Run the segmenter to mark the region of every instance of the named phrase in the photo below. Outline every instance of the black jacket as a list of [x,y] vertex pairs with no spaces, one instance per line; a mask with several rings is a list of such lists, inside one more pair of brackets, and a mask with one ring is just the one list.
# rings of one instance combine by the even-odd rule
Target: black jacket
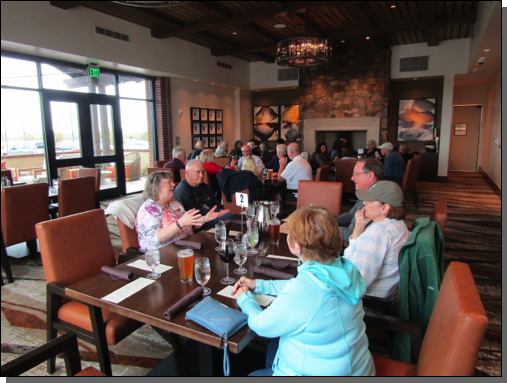
[[230,169],[224,169],[218,173],[217,178],[218,183],[224,195],[227,202],[232,202],[231,195],[236,192],[246,189],[249,189],[249,204],[260,199],[262,194],[262,190],[261,185],[256,175],[250,171],[234,171]]

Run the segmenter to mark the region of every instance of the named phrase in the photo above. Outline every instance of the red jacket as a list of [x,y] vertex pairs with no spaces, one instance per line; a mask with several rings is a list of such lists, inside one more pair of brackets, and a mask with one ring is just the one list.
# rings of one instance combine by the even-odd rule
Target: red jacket
[[204,167],[206,171],[207,170],[210,176],[213,175],[215,175],[216,176],[223,168],[218,165],[214,163],[204,163]]

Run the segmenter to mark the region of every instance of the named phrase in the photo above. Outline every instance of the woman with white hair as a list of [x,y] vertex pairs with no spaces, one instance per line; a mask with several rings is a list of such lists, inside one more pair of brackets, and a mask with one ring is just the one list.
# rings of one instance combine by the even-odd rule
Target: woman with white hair
[[367,147],[365,151],[365,157],[368,157],[375,158],[375,152],[378,151],[376,142],[374,139],[370,139],[367,143]]
[[287,145],[283,144],[281,144],[276,146],[276,155],[272,157],[271,161],[266,165],[267,170],[268,169],[273,169],[274,173],[278,173],[280,167],[279,160],[284,157],[287,158],[287,164],[291,162],[290,158],[288,158],[287,153]]
[[215,157],[229,157],[227,153],[228,149],[228,145],[227,141],[222,141],[222,142],[217,148],[214,154]]

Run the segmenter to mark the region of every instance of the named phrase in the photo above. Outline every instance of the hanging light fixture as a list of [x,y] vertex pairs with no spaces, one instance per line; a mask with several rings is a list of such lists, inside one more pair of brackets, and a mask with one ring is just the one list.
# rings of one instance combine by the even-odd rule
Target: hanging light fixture
[[[308,37],[303,34],[303,37],[296,37],[283,40],[277,44],[277,52],[276,63],[281,66],[294,67],[320,65],[328,63],[330,59],[331,51],[331,47],[329,47],[327,39],[314,37]],[[305,30],[305,26],[303,26],[303,31]]]
[[168,7],[180,5],[190,2],[188,1],[146,1],[140,0],[142,1],[113,1],[113,2],[125,5],[137,7],[156,8]]

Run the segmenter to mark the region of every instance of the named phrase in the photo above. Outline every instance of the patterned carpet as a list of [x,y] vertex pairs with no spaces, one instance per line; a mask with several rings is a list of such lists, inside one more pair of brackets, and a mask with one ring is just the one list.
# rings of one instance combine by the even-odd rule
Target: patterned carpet
[[[406,220],[409,229],[416,218],[429,215],[436,201],[442,199],[448,200],[448,217],[444,231],[445,245],[445,267],[452,261],[464,262],[470,265],[490,322],[476,365],[476,376],[501,376],[501,192],[480,173],[465,173],[451,172],[446,184],[423,182],[418,182],[419,194],[423,200],[417,210],[411,200],[407,201],[408,214]],[[24,258],[11,260],[15,282],[1,287],[1,364],[5,363],[45,343],[46,333],[45,277],[40,258]],[[114,376],[143,376],[173,352],[167,334],[150,326],[145,325],[115,346],[110,346],[110,350]],[[98,368],[95,347],[79,339],[82,368],[90,365]],[[118,230],[115,219],[108,219],[112,243],[117,253],[121,250]],[[25,373],[30,376],[47,376],[45,363]],[[63,360],[58,358],[56,375],[65,375]],[[343,211],[350,209],[353,204],[345,195]],[[102,201],[101,205],[105,208],[111,201]]]

